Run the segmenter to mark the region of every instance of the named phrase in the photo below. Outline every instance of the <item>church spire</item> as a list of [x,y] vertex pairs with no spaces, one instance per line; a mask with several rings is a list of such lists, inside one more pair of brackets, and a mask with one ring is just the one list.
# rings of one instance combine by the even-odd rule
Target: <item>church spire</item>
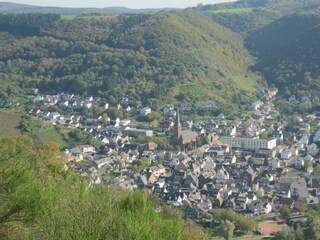
[[179,108],[177,108],[176,117],[176,126],[181,126],[179,112]]
[[180,121],[179,109],[177,107],[176,115],[176,119],[174,129],[174,136],[177,142],[179,142],[180,137],[181,135],[182,129]]

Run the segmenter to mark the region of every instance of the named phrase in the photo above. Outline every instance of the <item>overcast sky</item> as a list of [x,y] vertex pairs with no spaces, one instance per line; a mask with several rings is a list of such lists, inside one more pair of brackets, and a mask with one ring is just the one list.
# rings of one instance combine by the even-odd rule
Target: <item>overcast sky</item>
[[26,4],[42,6],[49,6],[72,7],[96,7],[100,8],[114,6],[118,6],[132,8],[163,8],[167,7],[184,8],[191,6],[195,6],[199,3],[208,4],[231,1],[232,0],[0,0],[0,2],[12,2]]

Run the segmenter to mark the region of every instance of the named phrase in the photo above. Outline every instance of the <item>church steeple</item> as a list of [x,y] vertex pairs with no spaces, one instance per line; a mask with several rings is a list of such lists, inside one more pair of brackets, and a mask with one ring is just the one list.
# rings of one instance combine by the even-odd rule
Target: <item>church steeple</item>
[[179,109],[177,108],[176,118],[176,122],[177,126],[181,126],[179,113]]
[[177,142],[178,141],[179,141],[181,134],[182,129],[180,121],[179,110],[177,107],[176,115],[176,119],[174,127],[174,136]]

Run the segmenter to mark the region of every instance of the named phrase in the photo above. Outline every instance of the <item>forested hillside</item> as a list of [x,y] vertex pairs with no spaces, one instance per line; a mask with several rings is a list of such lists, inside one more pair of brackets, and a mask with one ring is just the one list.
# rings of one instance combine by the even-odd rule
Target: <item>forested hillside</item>
[[48,6],[48,7],[37,6],[7,2],[0,2],[0,13],[51,13],[69,15],[93,14],[114,14],[129,13],[152,12],[162,11],[167,10],[169,11],[171,9],[131,9],[123,7],[117,7],[95,8],[75,8],[65,7],[67,8],[61,7],[52,7]]
[[[32,87],[39,87],[41,92],[52,92],[63,91],[84,94],[97,94],[101,96],[112,96],[116,99],[128,94],[144,101],[151,98],[163,99],[169,102],[178,100],[192,101],[196,99],[215,98],[218,102],[231,105],[233,96],[241,94],[243,99],[261,85],[258,77],[248,71],[249,66],[254,63],[252,58],[244,47],[242,39],[236,34],[213,22],[207,17],[199,13],[187,11],[175,13],[140,14],[97,17],[85,17],[72,20],[63,20],[51,21],[52,15],[47,15],[46,21],[41,14],[0,15],[0,66],[1,88],[3,97],[9,97]],[[34,31],[26,32],[24,27],[28,27],[29,19],[39,17],[39,22],[32,21],[40,32]],[[10,19],[16,19],[10,28],[5,27],[13,21]]]
[[320,90],[320,69],[319,65],[320,59],[320,48],[319,44],[320,40],[320,11],[310,11],[285,17],[269,25],[255,33],[250,35],[247,39],[248,47],[257,57],[258,61],[253,70],[261,72],[269,83],[276,85],[287,97],[291,94],[297,94],[300,96],[308,96],[313,95]]
[[319,44],[320,40],[319,31],[319,14],[320,0],[285,0],[281,1],[273,0],[241,0],[236,2],[211,5],[200,5],[193,9],[203,13],[208,16],[214,21],[237,33],[244,37],[246,47],[252,55],[256,57],[256,63],[252,70],[261,74],[267,81],[269,85],[273,84],[287,97],[292,94],[296,94],[299,96],[315,96],[317,91],[319,91]]
[[245,103],[264,83],[253,71],[261,73],[268,83],[277,85],[284,94],[288,95],[298,90],[317,89],[318,65],[318,13],[308,9],[316,9],[319,5],[319,0],[297,1],[299,0],[271,1],[242,0],[233,3],[199,6],[190,10],[170,12],[92,16],[78,16],[71,21],[54,14],[0,14],[0,97],[7,100],[32,88],[40,88],[41,93],[54,93],[61,91],[86,95],[96,95],[116,100],[126,95],[131,95],[147,104],[152,98],[171,103],[179,101],[193,102],[199,99],[214,99],[223,107],[234,107],[234,103]]
[[183,221],[179,214],[173,210],[163,207],[160,213],[156,213],[155,208],[149,198],[149,193],[133,192],[128,192],[110,187],[91,187],[83,180],[66,168],[63,162],[63,156],[56,145],[44,145],[39,148],[34,148],[31,140],[23,136],[18,138],[5,138],[0,140],[0,239],[134,239],[164,239],[168,240],[197,239],[209,239],[209,235],[194,223]]

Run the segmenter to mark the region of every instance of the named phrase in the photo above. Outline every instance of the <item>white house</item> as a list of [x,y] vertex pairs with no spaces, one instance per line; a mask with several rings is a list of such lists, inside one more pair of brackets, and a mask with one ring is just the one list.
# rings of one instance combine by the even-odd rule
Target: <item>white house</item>
[[292,157],[292,153],[290,149],[287,149],[282,152],[281,153],[281,157],[279,158],[286,160],[290,159]]
[[151,109],[149,107],[145,107],[141,109],[140,110],[140,115],[145,116],[146,116],[151,113]]
[[128,126],[129,125],[131,121],[127,119],[123,119],[125,120],[121,120],[119,123],[120,126]]
[[280,160],[277,158],[272,159],[269,163],[269,164],[272,168],[276,168],[280,167]]
[[52,120],[56,120],[60,117],[60,113],[56,112],[54,112],[50,114],[50,116]]

